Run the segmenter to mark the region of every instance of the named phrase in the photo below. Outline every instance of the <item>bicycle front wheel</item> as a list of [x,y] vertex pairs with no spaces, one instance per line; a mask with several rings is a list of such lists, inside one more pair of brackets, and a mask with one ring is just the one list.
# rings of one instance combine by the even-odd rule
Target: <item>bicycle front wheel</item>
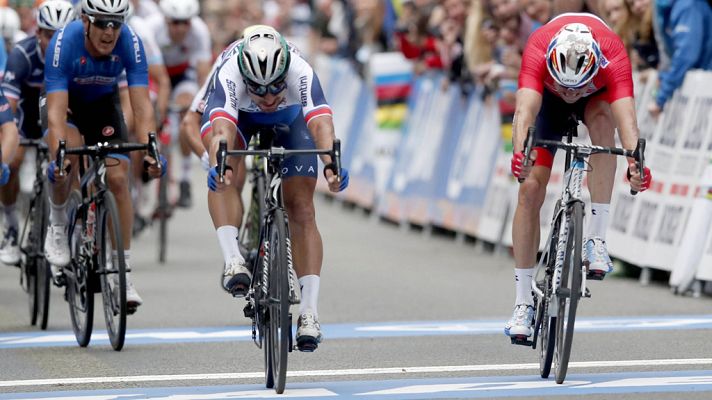
[[85,245],[86,231],[86,208],[79,209],[82,199],[80,193],[75,190],[70,194],[68,206],[71,224],[68,234],[70,244],[71,258],[70,265],[65,269],[66,283],[66,297],[68,301],[71,320],[74,333],[78,344],[82,347],[86,347],[90,342],[93,326],[94,302],[94,274],[92,268],[92,255],[88,253]]
[[33,259],[34,257],[37,276],[37,302],[38,320],[41,330],[47,329],[49,314],[50,288],[50,277],[51,275],[50,266],[44,255],[43,246],[47,230],[49,214],[49,201],[47,195],[48,192],[46,182],[43,182],[43,191],[39,195],[35,209],[30,211],[37,213],[33,218],[32,232],[31,236],[33,244]]
[[558,240],[561,227],[565,222],[563,214],[555,211],[556,218],[552,226],[549,239],[549,247],[546,253],[541,256],[545,257],[546,265],[546,269],[542,280],[537,281],[538,288],[542,291],[543,297],[537,299],[537,303],[535,325],[535,335],[537,335],[540,342],[539,352],[540,370],[540,376],[543,378],[548,378],[551,370],[555,346],[557,319],[557,315],[550,315],[550,303],[553,295],[552,282],[552,277],[555,266]]
[[123,347],[125,338],[127,310],[126,293],[126,267],[121,228],[116,201],[112,193],[106,190],[103,194],[102,204],[97,208],[98,270],[100,278],[105,321],[108,335],[113,349],[119,352]]
[[582,242],[583,206],[582,202],[576,202],[571,206],[568,227],[568,236],[563,267],[561,277],[561,284],[558,290],[558,298],[559,306],[556,327],[555,359],[556,363],[556,381],[559,385],[564,381],[568,367],[572,345],[577,305],[581,294],[582,266]]
[[270,223],[268,257],[269,267],[269,296],[268,300],[269,310],[267,340],[269,354],[273,372],[274,388],[278,394],[282,394],[286,384],[287,361],[291,331],[291,323],[289,313],[290,306],[288,280],[288,248],[287,225],[284,211],[278,208],[274,212]]

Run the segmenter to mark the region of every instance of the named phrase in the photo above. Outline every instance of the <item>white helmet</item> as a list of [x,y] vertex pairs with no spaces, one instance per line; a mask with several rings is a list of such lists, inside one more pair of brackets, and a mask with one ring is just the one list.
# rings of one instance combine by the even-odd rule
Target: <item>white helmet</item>
[[273,28],[266,25],[257,25],[245,29],[243,39],[238,49],[238,63],[242,76],[250,83],[264,86],[278,81],[285,77],[290,63],[290,55],[287,41]]
[[567,88],[580,88],[590,82],[597,73],[602,58],[599,46],[593,36],[589,27],[580,23],[572,23],[564,26],[553,38],[548,47],[547,54],[547,67],[551,75],[558,84]]
[[129,0],[82,0],[82,13],[89,15],[100,15],[112,17],[119,17],[123,19],[127,16],[129,7]]
[[197,0],[160,0],[160,7],[165,17],[175,20],[188,20],[198,15],[199,13],[199,4]]
[[37,11],[37,24],[39,28],[49,30],[59,30],[75,18],[75,13],[73,5],[69,1],[63,0],[45,0],[39,7]]
[[13,9],[9,7],[0,7],[0,33],[5,40],[11,43],[15,43],[15,39],[17,34],[20,30],[20,19],[18,13]]

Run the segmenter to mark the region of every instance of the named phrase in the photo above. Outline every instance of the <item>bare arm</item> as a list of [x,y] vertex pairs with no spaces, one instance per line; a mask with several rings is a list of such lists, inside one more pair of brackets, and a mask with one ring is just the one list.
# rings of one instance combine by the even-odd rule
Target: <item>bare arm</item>
[[128,88],[131,105],[133,111],[135,124],[135,134],[139,142],[144,143],[148,142],[148,132],[154,132],[156,128],[155,123],[153,107],[150,101],[147,87],[141,86],[136,87],[130,87]]
[[610,104],[611,110],[617,126],[620,139],[623,147],[630,150],[635,150],[639,136],[634,98],[630,97],[626,97],[617,100]]
[[128,131],[129,132],[135,132],[134,116],[130,99],[129,93],[127,87],[121,87],[119,91],[120,102],[124,118]]
[[534,125],[537,115],[541,107],[542,99],[542,95],[538,92],[534,90],[526,88],[522,88],[517,91],[515,114],[514,117],[512,138],[513,142],[514,154],[523,151],[524,141],[526,138],[528,128]]
[[181,122],[180,135],[182,135],[191,148],[191,149],[200,159],[206,150],[201,139],[199,131],[200,131],[200,125],[201,115],[195,111],[188,110],[183,118]]
[[64,91],[58,91],[47,94],[47,100],[48,123],[48,132],[47,141],[50,152],[50,157],[54,160],[60,140],[66,140],[67,134],[66,130],[67,128],[66,119],[68,107],[68,92]]
[[170,98],[171,87],[170,78],[164,64],[151,64],[148,68],[149,77],[155,81],[158,85],[157,111],[158,113],[159,121],[163,119],[167,115],[167,111]]
[[[309,121],[308,128],[317,149],[331,149],[335,138],[335,131],[332,118],[328,116],[320,116]],[[319,155],[324,164],[328,164],[332,162],[330,155]]]
[[201,61],[196,64],[196,69],[198,81],[198,85],[201,87],[209,76],[212,67],[212,63],[208,61]]

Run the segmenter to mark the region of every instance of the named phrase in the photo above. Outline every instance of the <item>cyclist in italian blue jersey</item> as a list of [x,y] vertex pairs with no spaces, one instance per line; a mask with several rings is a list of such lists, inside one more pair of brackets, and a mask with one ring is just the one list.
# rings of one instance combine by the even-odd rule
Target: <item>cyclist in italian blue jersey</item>
[[[39,99],[44,80],[44,55],[53,34],[75,18],[74,6],[66,0],[47,0],[41,4],[36,13],[37,29],[36,34],[17,43],[10,53],[2,83],[2,88],[15,115],[20,134],[25,138],[36,139],[43,137],[39,113]],[[18,234],[18,219],[15,206],[19,189],[19,181],[18,172],[24,158],[24,147],[19,147],[10,167],[10,180],[0,191],[4,214],[4,233],[0,249],[0,261],[9,265],[17,265],[20,260],[20,250],[17,242]]]
[[[96,144],[100,142],[126,142],[128,135],[120,105],[117,85],[121,74],[125,70],[138,141],[148,142],[147,133],[155,130],[154,114],[148,91],[148,76],[146,58],[141,39],[124,23],[129,7],[129,0],[82,0],[82,20],[70,23],[53,37],[45,58],[46,69],[45,74],[46,104],[42,111],[43,122],[47,122],[50,153],[54,158],[60,140],[66,140],[68,147]],[[53,184],[51,200],[50,224],[45,243],[45,252],[49,263],[62,267],[71,262],[66,230],[67,222],[66,204],[72,181],[77,178],[76,172],[70,174],[72,165],[78,165],[78,158],[69,156],[64,168],[66,173],[61,174],[53,159],[48,168],[48,177]],[[108,186],[117,199],[127,266],[129,271],[133,210],[128,181],[129,160],[127,156],[115,155],[116,162],[107,169]],[[127,273],[127,302],[130,309],[139,306],[142,302]],[[149,176],[158,177],[165,169],[165,160],[158,161],[146,156]]]
[[[215,166],[217,150],[220,140],[227,140],[229,148],[245,149],[253,134],[263,129],[274,129],[276,133],[274,144],[289,149],[331,148],[335,137],[331,108],[326,101],[318,79],[312,68],[300,55],[273,27],[258,25],[246,29],[238,49],[219,69],[214,78],[214,87],[209,96],[203,117],[202,136],[211,133],[210,143],[206,143],[211,165]],[[318,321],[317,303],[323,254],[323,244],[316,224],[313,200],[318,168],[316,155],[286,157],[283,166],[283,189],[285,206],[289,217],[294,263],[302,291],[297,332],[298,347],[307,351],[315,349],[321,340],[321,333]],[[237,240],[238,228],[230,214],[237,203],[234,190],[228,189],[234,176],[230,170],[226,172],[224,184],[217,180],[217,171],[215,167],[208,171],[209,207],[225,262],[222,283],[224,289],[234,295],[245,295],[251,279],[251,273],[239,251]],[[330,168],[325,168],[324,173],[331,191],[337,192],[345,189],[348,184],[348,171],[342,169],[340,182]],[[321,155],[322,160],[327,167],[333,162],[329,155]]]

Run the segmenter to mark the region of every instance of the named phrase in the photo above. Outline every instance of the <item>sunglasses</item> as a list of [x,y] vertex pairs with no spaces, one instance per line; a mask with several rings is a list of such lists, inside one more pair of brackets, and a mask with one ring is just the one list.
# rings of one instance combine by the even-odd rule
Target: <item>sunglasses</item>
[[87,16],[91,24],[100,29],[103,30],[110,28],[114,30],[120,30],[124,22],[118,19],[99,19],[94,16]]
[[190,25],[190,20],[188,19],[171,19],[170,22],[170,24],[175,25]]
[[245,81],[248,91],[253,94],[257,96],[263,97],[269,93],[273,95],[277,95],[286,89],[287,85],[286,81],[283,78],[283,80],[266,85],[260,85],[254,84],[250,82]]

